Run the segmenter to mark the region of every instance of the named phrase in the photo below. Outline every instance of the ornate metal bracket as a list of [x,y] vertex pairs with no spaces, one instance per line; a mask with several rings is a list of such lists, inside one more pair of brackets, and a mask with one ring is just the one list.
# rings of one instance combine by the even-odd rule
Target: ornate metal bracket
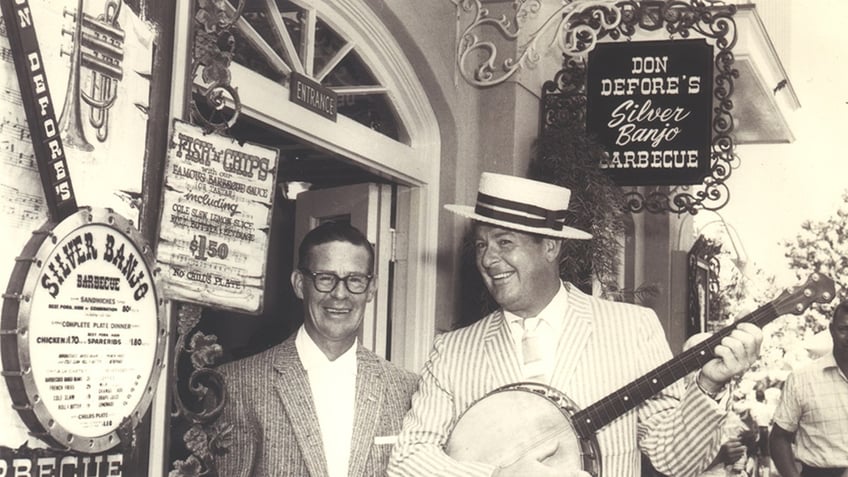
[[554,79],[545,83],[542,93],[542,134],[549,134],[565,122],[585,124],[586,92],[586,56],[598,39],[608,35],[612,39],[630,39],[637,29],[656,30],[663,28],[672,36],[688,38],[693,31],[713,41],[718,50],[715,59],[715,80],[712,123],[713,135],[710,173],[701,184],[693,186],[654,187],[641,191],[636,189],[625,191],[625,210],[635,213],[647,210],[654,213],[669,212],[695,214],[700,210],[719,210],[729,202],[730,192],[725,182],[740,162],[735,154],[731,134],[735,126],[731,112],[733,105],[734,80],[740,73],[733,67],[734,59],[732,49],[737,40],[736,24],[733,18],[737,8],[733,5],[719,8],[719,2],[649,1],[640,2],[630,0],[616,2],[617,21],[611,30],[604,27],[611,22],[599,20],[597,10],[588,9],[581,15],[570,16],[570,22],[576,27],[589,26],[576,35],[577,47],[586,46],[579,56],[565,54],[563,69],[556,73]]
[[[579,56],[590,52],[602,32],[615,29],[621,20],[620,10],[616,6],[616,0],[578,0],[571,2],[563,1],[559,7],[533,31],[527,35],[527,41],[519,47],[518,55],[502,59],[498,68],[498,48],[495,42],[484,39],[484,32],[491,29],[497,32],[509,43],[518,42],[523,34],[522,30],[543,8],[543,0],[513,0],[514,12],[511,19],[504,15],[498,17],[490,16],[490,10],[481,6],[481,0],[457,0],[455,5],[466,12],[473,12],[474,18],[464,30],[458,43],[457,59],[460,72],[469,83],[482,87],[500,84],[524,67],[533,68],[540,60],[543,52],[557,46],[565,55]],[[573,18],[587,16],[592,18],[593,22],[574,22]],[[474,66],[475,59],[480,63]]]
[[[243,12],[246,0],[240,0],[237,9],[233,10],[226,0],[198,0],[195,18],[195,30],[193,60],[191,76],[197,94],[191,99],[192,118],[208,132],[222,133],[234,125],[241,112],[241,104],[237,88],[231,85],[231,75],[229,69],[235,50],[235,37],[231,30]],[[195,79],[202,66],[201,78],[205,86],[194,84]]]
[[[214,463],[214,457],[227,452],[232,442],[232,424],[217,421],[226,400],[226,391],[223,376],[212,367],[222,355],[222,348],[217,342],[217,337],[193,330],[200,321],[202,309],[198,305],[179,304],[177,327],[178,333],[172,378],[172,393],[173,397],[171,414],[172,422],[188,423],[189,427],[183,436],[183,440],[190,455],[184,460],[175,460],[168,477],[185,477],[218,476]],[[186,384],[179,381],[179,370],[185,354],[189,355],[192,368],[187,389],[183,389]],[[187,392],[193,397],[193,401],[202,408],[197,412],[184,399]]]

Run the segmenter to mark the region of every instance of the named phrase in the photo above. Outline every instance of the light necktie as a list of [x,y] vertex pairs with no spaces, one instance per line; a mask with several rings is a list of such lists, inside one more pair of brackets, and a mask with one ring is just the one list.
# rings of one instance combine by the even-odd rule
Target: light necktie
[[547,381],[542,353],[542,346],[539,335],[539,326],[541,322],[538,318],[525,318],[522,323],[524,331],[522,336],[523,372],[523,378],[528,381],[543,382]]

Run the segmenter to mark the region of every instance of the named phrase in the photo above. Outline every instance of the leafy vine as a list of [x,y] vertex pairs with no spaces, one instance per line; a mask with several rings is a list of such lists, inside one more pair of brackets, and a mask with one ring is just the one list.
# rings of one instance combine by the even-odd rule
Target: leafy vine
[[[194,330],[200,320],[202,309],[199,305],[179,304],[177,325],[178,333],[174,370],[172,378],[173,396],[172,420],[188,421],[189,427],[183,435],[183,441],[190,455],[185,459],[173,461],[173,468],[169,473],[169,477],[183,477],[218,476],[213,459],[227,452],[232,443],[232,425],[218,420],[226,400],[226,390],[222,376],[213,367],[223,354],[222,346],[216,342],[218,337]],[[189,355],[191,367],[187,390],[193,399],[193,403],[200,406],[200,410],[196,411],[184,400],[185,392],[182,388],[179,373],[181,358],[185,354]]]

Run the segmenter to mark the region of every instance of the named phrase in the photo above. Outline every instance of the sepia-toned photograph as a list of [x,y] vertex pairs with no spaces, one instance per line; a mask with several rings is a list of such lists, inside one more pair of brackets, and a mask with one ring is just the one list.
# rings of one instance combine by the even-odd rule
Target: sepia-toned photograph
[[848,2],[826,0],[0,0],[0,200],[2,307],[0,311],[0,477],[510,477],[848,477],[848,189],[843,130],[848,123],[848,39],[842,34]]

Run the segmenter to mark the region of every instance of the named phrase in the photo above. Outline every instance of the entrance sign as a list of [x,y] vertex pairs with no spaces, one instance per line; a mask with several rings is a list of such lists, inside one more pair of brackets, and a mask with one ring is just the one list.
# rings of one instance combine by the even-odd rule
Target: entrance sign
[[127,220],[108,209],[83,209],[54,226],[50,223],[35,233],[17,261],[4,298],[2,313],[2,361],[5,380],[18,413],[33,434],[49,443],[87,453],[98,453],[116,446],[123,435],[130,435],[148,409],[164,360],[166,330],[163,300],[159,294],[158,271],[153,269],[153,255],[140,234]]
[[213,134],[205,134],[201,128],[176,120],[167,155],[157,258],[164,271],[165,293],[169,298],[252,313],[260,313],[262,307],[272,208],[275,193],[277,165],[279,151],[248,143],[240,144],[230,138]]
[[337,118],[337,112],[338,98],[335,92],[303,75],[294,72],[291,74],[290,89],[290,101],[291,101],[335,122]]
[[700,183],[710,173],[712,133],[711,125],[713,70],[713,48],[704,39],[667,41],[600,43],[588,54],[587,79],[587,130],[603,144],[610,155],[599,163],[619,186],[650,185],[688,185]]

